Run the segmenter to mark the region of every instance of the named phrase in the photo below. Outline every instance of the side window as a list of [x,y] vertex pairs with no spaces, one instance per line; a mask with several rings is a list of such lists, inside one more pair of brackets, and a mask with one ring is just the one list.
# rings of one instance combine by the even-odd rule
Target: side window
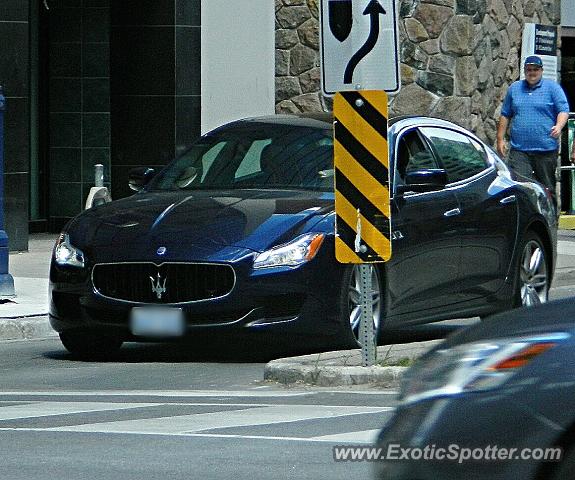
[[486,154],[481,145],[474,140],[460,133],[447,129],[432,127],[425,127],[420,129],[433,145],[439,156],[447,173],[448,178],[451,183],[463,180],[479,173],[488,167]]
[[398,184],[405,185],[405,176],[407,172],[424,169],[437,169],[439,167],[433,154],[429,149],[416,130],[410,130],[402,135],[398,141],[396,168],[396,176]]

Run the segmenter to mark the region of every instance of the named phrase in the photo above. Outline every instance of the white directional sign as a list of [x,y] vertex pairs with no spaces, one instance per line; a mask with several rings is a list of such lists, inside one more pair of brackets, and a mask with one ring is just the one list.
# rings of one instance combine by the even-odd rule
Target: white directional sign
[[340,91],[367,90],[383,90],[391,94],[396,93],[400,88],[397,21],[395,0],[321,0],[321,31],[322,91],[328,96]]

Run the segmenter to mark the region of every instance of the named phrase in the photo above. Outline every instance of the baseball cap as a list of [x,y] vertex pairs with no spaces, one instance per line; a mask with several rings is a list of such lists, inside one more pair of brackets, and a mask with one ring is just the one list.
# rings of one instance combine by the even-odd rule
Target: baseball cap
[[524,64],[525,66],[529,65],[533,65],[542,68],[543,64],[541,58],[537,56],[533,55],[532,56],[528,56],[525,60]]

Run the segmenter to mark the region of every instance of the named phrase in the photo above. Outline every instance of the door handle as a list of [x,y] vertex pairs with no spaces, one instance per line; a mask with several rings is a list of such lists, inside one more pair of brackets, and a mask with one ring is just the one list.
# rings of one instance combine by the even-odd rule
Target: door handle
[[458,208],[454,208],[456,209],[449,210],[443,213],[445,214],[442,214],[446,217],[451,217],[456,216],[461,214],[461,210]]
[[500,204],[504,205],[512,203],[515,203],[516,200],[516,196],[515,195],[511,195],[509,196],[504,198],[500,200]]

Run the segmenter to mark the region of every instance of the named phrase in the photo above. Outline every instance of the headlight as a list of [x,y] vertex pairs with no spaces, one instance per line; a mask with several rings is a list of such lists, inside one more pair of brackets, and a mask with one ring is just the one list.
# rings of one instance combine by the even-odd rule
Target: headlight
[[253,269],[269,268],[282,266],[295,267],[305,263],[313,259],[323,242],[325,235],[316,233],[314,234],[306,234],[299,237],[289,243],[275,247],[258,255],[255,259]]
[[453,348],[436,351],[420,363],[416,363],[403,379],[400,397],[402,403],[410,403],[436,397],[443,397],[473,391],[484,391],[500,386],[522,367],[538,356],[570,336],[565,333],[555,333],[550,335],[522,338],[513,338],[459,345]]
[[85,264],[85,260],[84,253],[79,249],[73,246],[70,242],[69,235],[67,234],[61,234],[54,249],[54,258],[57,264],[63,266],[69,266],[83,268]]

